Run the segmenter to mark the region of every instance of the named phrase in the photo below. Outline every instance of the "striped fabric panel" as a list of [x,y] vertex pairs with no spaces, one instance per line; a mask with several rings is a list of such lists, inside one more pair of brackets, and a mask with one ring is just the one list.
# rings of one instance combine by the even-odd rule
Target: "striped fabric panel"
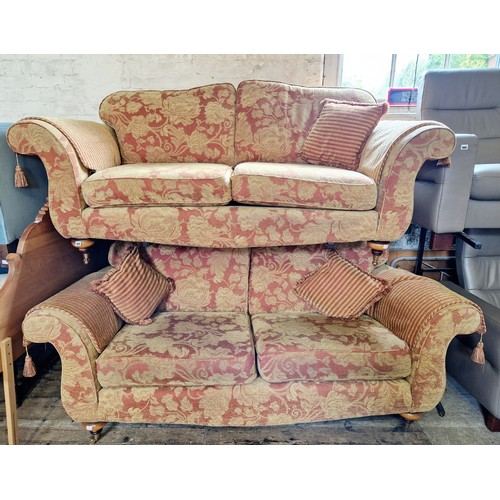
[[478,311],[480,319],[478,331],[483,333],[486,331],[483,314],[480,308],[471,301],[449,290],[438,282],[421,276],[397,278],[393,270],[388,273],[381,273],[380,276],[386,277],[391,284],[392,288],[389,294],[371,308],[370,315],[379,321],[390,330],[398,333],[408,344],[412,346],[420,330],[435,316],[450,306],[462,304],[464,308],[472,307]]
[[32,119],[43,121],[55,127],[66,136],[78,155],[83,165],[88,169],[94,171],[98,171],[121,164],[121,157],[118,144],[112,131],[109,127],[101,123],[91,121],[66,119],[62,120],[39,117],[33,117]]
[[92,282],[92,290],[108,299],[117,315],[121,317],[125,322],[132,324],[146,325],[152,322],[151,317],[159,305],[175,288],[173,280],[164,276],[155,270],[141,258],[138,247],[134,245],[130,251],[123,259],[118,266],[109,271],[102,279]]
[[90,290],[90,282],[98,276],[102,276],[102,272],[98,273],[93,273],[83,278],[76,283],[48,299],[32,309],[30,313],[36,310],[53,309],[57,309],[65,312],[73,317],[87,329],[89,337],[97,352],[101,353],[124,323],[115,314],[112,308],[108,302],[103,300]]
[[309,163],[332,166],[345,169],[354,170],[358,168],[362,151],[367,140],[380,119],[389,110],[386,102],[378,104],[354,103],[326,99],[320,114],[310,131],[303,145],[301,152],[302,158]]
[[332,254],[331,259],[326,263],[298,282],[295,287],[295,292],[319,312],[327,316],[340,319],[353,319],[358,317],[366,311],[373,304],[380,299],[390,290],[390,286],[385,280],[369,274],[337,254]]

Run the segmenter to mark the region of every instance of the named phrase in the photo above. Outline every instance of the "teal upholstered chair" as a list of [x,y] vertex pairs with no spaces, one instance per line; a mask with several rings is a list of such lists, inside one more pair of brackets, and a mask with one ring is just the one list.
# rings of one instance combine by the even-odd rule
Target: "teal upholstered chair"
[[0,123],[0,245],[7,245],[16,241],[21,235],[24,230],[35,218],[40,209],[45,203],[47,196],[47,176],[43,165],[38,157],[19,155],[19,162],[28,182],[28,186],[23,188],[16,188],[14,183],[16,162],[16,157],[6,142],[6,133],[11,123]]

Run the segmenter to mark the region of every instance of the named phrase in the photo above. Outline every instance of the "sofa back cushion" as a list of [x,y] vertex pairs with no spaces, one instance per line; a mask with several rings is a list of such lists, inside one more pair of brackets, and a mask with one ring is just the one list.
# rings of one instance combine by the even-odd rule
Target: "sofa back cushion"
[[[166,302],[160,309],[169,311],[202,312],[216,311],[223,312],[246,312],[248,308],[248,280],[250,260],[250,250],[245,248],[241,249],[228,249],[185,247],[178,247],[163,245],[147,245],[145,251],[153,268],[162,274],[173,279],[175,283],[175,290],[171,293]],[[114,242],[109,251],[109,263],[115,267],[127,253],[127,249],[130,243],[124,242]]]
[[327,262],[332,250],[326,245],[312,245],[308,246],[252,248],[249,293],[249,314],[281,312],[316,312],[314,308],[298,295],[294,289],[296,283]]
[[339,100],[372,104],[376,102],[370,93],[360,89],[347,88],[307,87],[276,82],[249,80],[240,83],[237,90],[236,103],[236,130],[235,137],[236,163],[249,162],[306,163],[299,154],[306,137],[320,113],[323,100],[327,98]]
[[100,118],[115,130],[120,148],[123,163],[177,163],[191,162],[234,164],[234,146],[236,90],[232,84],[214,84],[191,89],[175,90],[118,91],[108,96],[102,101],[99,111]]

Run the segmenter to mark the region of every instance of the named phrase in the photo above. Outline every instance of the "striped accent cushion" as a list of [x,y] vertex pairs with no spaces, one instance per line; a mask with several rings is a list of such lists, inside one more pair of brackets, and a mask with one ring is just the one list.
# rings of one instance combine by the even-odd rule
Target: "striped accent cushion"
[[325,165],[352,170],[357,170],[364,145],[382,116],[388,111],[389,107],[387,102],[376,104],[350,102],[325,99],[321,112],[308,134],[300,152],[301,157],[308,163]]
[[165,277],[142,259],[137,246],[133,246],[116,267],[112,269],[101,279],[92,282],[91,287],[93,291],[108,299],[117,315],[121,317],[124,321],[131,324],[146,325],[152,322],[151,317],[161,302],[163,302],[175,288],[173,279]]
[[390,289],[389,283],[385,280],[371,275],[350,262],[344,259],[340,255],[333,253],[329,261],[299,281],[295,287],[295,292],[313,307],[317,311],[329,317],[348,320],[357,318],[385,295]]

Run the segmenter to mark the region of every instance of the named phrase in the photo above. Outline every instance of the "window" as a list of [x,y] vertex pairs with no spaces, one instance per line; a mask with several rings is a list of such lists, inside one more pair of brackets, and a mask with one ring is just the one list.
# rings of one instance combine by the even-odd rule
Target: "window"
[[408,89],[408,93],[400,92],[395,99],[395,105],[405,103],[407,109],[416,103],[416,93],[410,90],[417,87],[426,70],[444,68],[467,68],[500,67],[500,57],[495,54],[364,54],[344,54],[341,60],[341,85],[362,88],[369,91],[379,100],[387,100],[389,88]]

